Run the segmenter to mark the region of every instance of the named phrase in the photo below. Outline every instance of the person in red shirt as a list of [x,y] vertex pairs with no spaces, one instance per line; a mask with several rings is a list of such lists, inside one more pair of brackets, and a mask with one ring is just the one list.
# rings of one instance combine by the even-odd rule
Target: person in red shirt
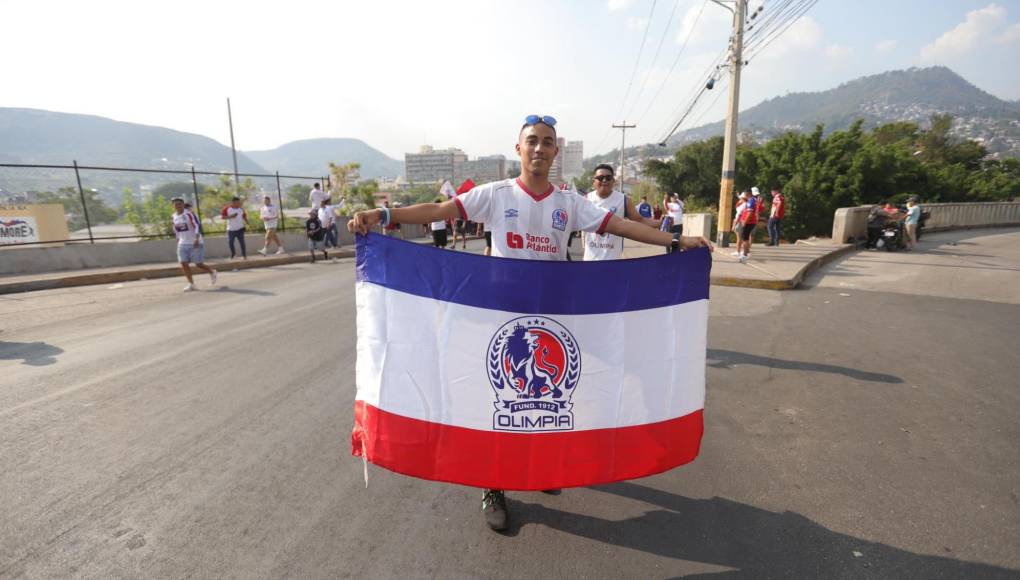
[[782,224],[785,214],[785,199],[778,186],[773,186],[771,192],[772,197],[770,215],[767,226],[769,237],[769,246],[778,246],[782,230]]
[[741,225],[741,230],[738,242],[738,258],[741,263],[746,263],[749,257],[752,237],[756,225],[758,221],[758,216],[759,198],[749,194],[745,191],[742,195],[744,206],[738,220]]

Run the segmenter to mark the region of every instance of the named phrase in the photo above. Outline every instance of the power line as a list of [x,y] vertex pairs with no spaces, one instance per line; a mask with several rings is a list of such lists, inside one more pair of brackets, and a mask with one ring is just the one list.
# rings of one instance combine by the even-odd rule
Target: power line
[[644,46],[646,42],[651,21],[656,6],[657,0],[653,0],[642,38],[638,53],[626,91],[617,116],[619,118],[622,114],[629,97],[630,91],[639,66]]
[[[749,60],[754,57],[791,26],[801,16],[817,3],[817,0],[785,0],[770,11],[767,17],[758,23],[753,33],[748,36],[748,49],[758,49],[744,60]],[[683,113],[673,127],[660,142],[665,142],[679,129],[692,112],[708,87],[704,85],[688,102]],[[721,59],[716,59],[716,64]],[[712,101],[718,101],[717,97]],[[720,95],[722,90],[720,86]]]
[[648,68],[649,74],[646,74],[635,99],[626,116],[631,117],[647,86],[650,73],[653,71],[664,42],[670,30],[675,14],[681,0],[675,0],[665,27],[661,36],[652,60]]
[[[664,143],[674,134],[696,105],[698,100],[708,87],[714,77],[714,72],[719,66],[719,65],[727,56],[729,49],[726,49],[714,60],[700,77],[702,80],[700,85],[696,85],[694,90],[688,99],[686,104],[678,108],[670,118],[675,118],[680,115],[679,119],[673,126],[673,127],[659,142]],[[681,116],[680,113],[681,110],[685,110]]]
[[688,44],[709,0],[704,0],[692,26],[686,37],[667,74],[659,88],[645,109],[638,121],[639,125],[649,112],[666,86]]
[[791,7],[782,18],[775,21],[769,28],[764,30],[750,42],[748,47],[749,55],[746,60],[750,60],[751,56],[761,52],[770,43],[780,36],[796,22],[802,16],[816,4],[818,0],[803,0],[791,6]]

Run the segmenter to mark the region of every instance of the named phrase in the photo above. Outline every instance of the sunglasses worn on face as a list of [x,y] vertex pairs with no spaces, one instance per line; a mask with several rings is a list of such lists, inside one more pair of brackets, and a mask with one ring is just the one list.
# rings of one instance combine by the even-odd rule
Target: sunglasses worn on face
[[594,180],[600,182],[600,183],[605,182],[611,182],[614,180],[614,176],[610,175],[599,175],[601,176],[596,176],[595,175]]
[[556,123],[557,123],[556,119],[551,116],[541,115],[528,115],[525,120],[525,125],[530,126],[535,125],[540,123],[548,125],[550,127],[555,127]]

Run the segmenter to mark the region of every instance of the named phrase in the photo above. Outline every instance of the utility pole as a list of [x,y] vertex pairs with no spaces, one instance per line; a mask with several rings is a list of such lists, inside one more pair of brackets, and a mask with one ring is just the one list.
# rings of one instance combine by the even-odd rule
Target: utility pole
[[230,100],[231,99],[227,98],[228,118],[230,132],[231,146],[233,158],[233,165],[235,181],[235,195],[239,190],[239,179],[236,150],[234,138]]
[[636,124],[627,125],[625,120],[622,124],[612,124],[612,128],[616,128],[621,129],[621,139],[620,160],[619,167],[617,172],[620,184],[621,192],[624,192],[624,175],[625,153],[625,134],[627,129],[636,127]]
[[733,209],[732,204],[735,175],[735,161],[739,103],[740,77],[743,61],[743,43],[744,25],[747,9],[748,0],[733,0],[736,9],[731,9],[718,0],[713,1],[733,11],[733,27],[731,43],[732,48],[729,61],[730,74],[729,97],[725,126],[723,158],[719,205],[719,223],[716,243],[721,247],[728,247],[729,233],[732,228]]

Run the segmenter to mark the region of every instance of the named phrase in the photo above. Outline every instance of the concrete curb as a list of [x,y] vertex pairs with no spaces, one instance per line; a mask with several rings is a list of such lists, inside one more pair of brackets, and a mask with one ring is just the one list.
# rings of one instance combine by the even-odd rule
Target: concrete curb
[[[104,284],[173,277],[183,277],[179,267],[175,266],[158,267],[99,273],[70,275],[66,276],[8,283],[0,283],[0,294],[6,294]],[[310,255],[303,253],[276,257],[256,258],[244,261],[209,262],[208,265],[219,271],[228,271],[267,267],[289,264],[310,262]],[[331,253],[331,258],[351,258],[356,255],[352,249]],[[197,275],[202,275],[196,270],[192,271]]]
[[827,263],[855,250],[854,245],[846,245],[835,249],[808,262],[791,277],[786,279],[759,279],[712,275],[710,282],[713,285],[773,290],[791,290],[797,288],[809,273]]
[[[182,276],[178,266],[164,266],[160,267],[87,274],[72,274],[65,276],[0,284],[0,294],[7,294],[94,285],[109,284],[147,279],[165,278]],[[808,273],[829,262],[854,250],[852,244],[835,249],[808,262],[791,278],[781,279],[747,278],[712,274],[710,281],[711,285],[774,290],[792,290],[799,286]],[[310,256],[304,253],[277,257],[254,258],[246,261],[209,262],[216,270],[227,271],[266,267],[289,264],[310,262]],[[354,250],[342,250],[330,255],[337,258],[353,258],[355,254]]]

